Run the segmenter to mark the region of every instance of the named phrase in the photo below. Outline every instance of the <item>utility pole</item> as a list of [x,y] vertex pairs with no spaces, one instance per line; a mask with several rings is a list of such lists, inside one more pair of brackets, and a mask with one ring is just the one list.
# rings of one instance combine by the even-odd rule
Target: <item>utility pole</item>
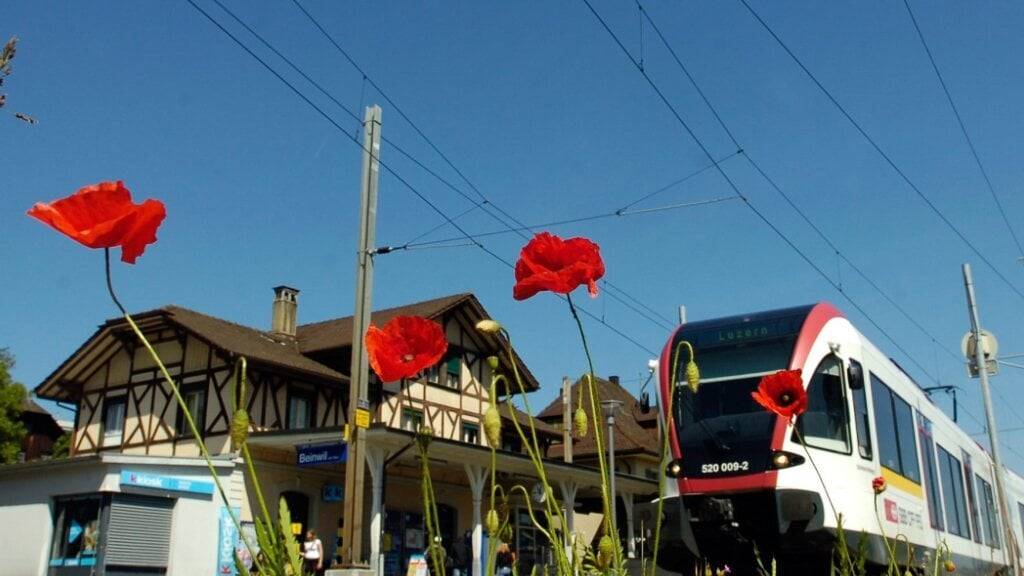
[[361,571],[369,568],[363,557],[362,544],[366,450],[364,430],[368,428],[370,416],[368,390],[369,367],[363,339],[371,320],[373,279],[373,250],[375,246],[375,231],[379,169],[381,118],[381,108],[375,105],[366,109],[363,126],[363,159],[362,164],[360,225],[356,272],[356,283],[350,371],[350,388],[347,423],[349,433],[345,483],[342,539],[343,563],[346,568]]
[[1005,488],[1004,471],[1000,454],[1000,448],[988,381],[988,371],[978,311],[976,304],[973,280],[969,263],[964,263],[962,267],[972,332],[974,339],[974,354],[982,391],[991,451],[995,468],[995,478],[1000,504],[1000,511],[1003,527],[1003,538],[1013,575],[1021,574],[1015,545],[1010,541],[1015,538],[1011,529],[1011,522]]

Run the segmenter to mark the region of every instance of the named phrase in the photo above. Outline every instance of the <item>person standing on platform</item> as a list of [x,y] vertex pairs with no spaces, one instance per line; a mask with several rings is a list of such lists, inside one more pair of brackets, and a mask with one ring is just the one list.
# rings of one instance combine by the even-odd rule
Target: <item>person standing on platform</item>
[[323,560],[324,558],[324,551],[322,541],[317,536],[316,531],[311,529],[306,534],[306,539],[303,545],[303,556],[304,572],[318,576],[323,576],[324,572]]

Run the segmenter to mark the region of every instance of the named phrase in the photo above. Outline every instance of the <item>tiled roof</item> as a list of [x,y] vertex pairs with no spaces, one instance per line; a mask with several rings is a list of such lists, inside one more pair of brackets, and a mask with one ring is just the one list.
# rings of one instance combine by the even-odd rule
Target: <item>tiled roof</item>
[[[575,413],[582,399],[584,412],[588,413],[591,429],[596,421],[602,424],[602,433],[607,433],[600,401],[615,400],[623,402],[615,419],[615,452],[638,452],[659,455],[658,430],[644,427],[636,420],[639,413],[639,403],[631,393],[620,385],[601,378],[595,378],[598,401],[597,409],[598,417],[594,419],[591,407],[589,387],[584,384],[586,376],[583,376],[571,386],[571,412]],[[575,440],[573,448],[574,455],[584,457],[596,454],[596,445],[592,431],[586,436]],[[538,418],[548,421],[562,421],[562,400],[560,396],[538,414]],[[559,444],[550,447],[548,457],[561,457],[563,453],[563,446]]]
[[300,371],[338,381],[347,381],[347,377],[301,354],[294,341],[274,337],[269,333],[177,306],[171,305],[159,309],[167,314],[168,319],[208,341],[218,348],[244,356],[250,359]]
[[[306,354],[329,349],[348,347],[352,345],[353,325],[353,316],[339,318],[298,326],[296,337],[300,351]],[[398,316],[422,316],[428,318],[435,318],[465,301],[474,298],[471,293],[461,293],[416,303],[375,311],[371,314],[371,323],[380,326]]]
[[[505,419],[510,419],[514,418],[523,429],[524,433],[528,433],[528,428],[531,418],[527,413],[519,409],[507,401],[498,403],[498,409],[501,416]],[[561,430],[534,417],[532,419],[535,430],[540,434],[557,437],[561,437]]]

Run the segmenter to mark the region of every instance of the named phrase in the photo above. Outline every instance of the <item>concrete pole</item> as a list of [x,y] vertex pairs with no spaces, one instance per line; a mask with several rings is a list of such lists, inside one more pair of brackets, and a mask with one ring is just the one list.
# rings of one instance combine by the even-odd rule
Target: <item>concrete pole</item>
[[365,451],[366,458],[371,476],[372,488],[372,498],[370,520],[370,567],[374,574],[381,576],[383,567],[380,561],[381,551],[381,544],[383,507],[383,501],[382,497],[384,476],[384,466],[387,456],[387,452],[379,448],[371,447]]
[[975,340],[975,358],[982,390],[991,451],[995,470],[995,478],[1000,504],[1000,513],[1002,521],[1005,546],[1003,547],[1007,554],[1013,575],[1020,574],[1020,568],[1014,544],[1009,541],[1015,537],[1011,528],[1011,517],[1006,496],[1004,475],[997,429],[991,399],[986,362],[981,335],[980,320],[976,303],[971,268],[967,262],[962,266],[972,332]]
[[574,513],[575,501],[578,487],[576,483],[569,481],[560,481],[560,487],[562,495],[562,503],[564,508],[566,523],[564,534],[565,541],[564,544],[567,558],[572,562],[574,551],[574,534],[575,530],[574,523]]
[[[483,493],[487,478],[487,468],[466,464],[465,468],[470,486],[472,498],[472,526],[471,545],[472,553],[471,576],[483,576],[482,553],[482,517],[481,510]],[[489,535],[489,537],[496,537],[496,535]]]
[[366,568],[362,550],[365,461],[365,435],[356,423],[359,410],[369,411],[368,387],[369,367],[362,339],[369,326],[372,307],[373,269],[372,251],[375,247],[375,231],[379,169],[381,108],[375,105],[366,109],[364,124],[364,141],[362,172],[360,227],[357,257],[355,302],[350,371],[350,385],[347,422],[350,434],[346,466],[343,539],[343,565],[348,568]]
[[627,531],[626,539],[627,549],[627,558],[631,559],[636,558],[636,542],[634,524],[634,508],[633,495],[625,492],[621,494],[626,515]]

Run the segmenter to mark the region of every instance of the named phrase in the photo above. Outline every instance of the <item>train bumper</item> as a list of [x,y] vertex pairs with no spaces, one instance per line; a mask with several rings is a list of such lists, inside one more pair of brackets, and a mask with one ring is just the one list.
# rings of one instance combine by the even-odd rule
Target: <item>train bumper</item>
[[665,532],[663,543],[683,543],[692,557],[713,561],[717,559],[726,560],[749,556],[755,544],[765,558],[792,553],[802,555],[831,550],[835,532],[824,529],[824,509],[820,495],[815,492],[799,490],[765,490],[753,492],[723,495],[691,495],[666,499],[664,506],[666,527],[672,527],[670,532]]

